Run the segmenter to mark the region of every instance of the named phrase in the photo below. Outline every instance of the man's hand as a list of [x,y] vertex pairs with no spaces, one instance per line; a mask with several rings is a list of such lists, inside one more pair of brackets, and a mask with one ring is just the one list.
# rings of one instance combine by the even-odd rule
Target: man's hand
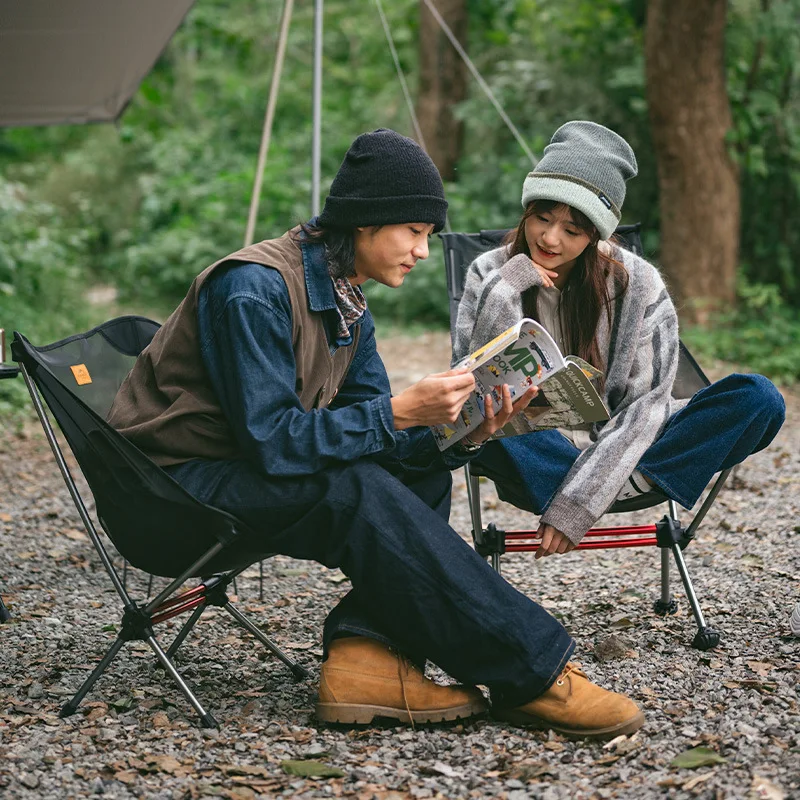
[[531,401],[538,393],[538,387],[532,386],[512,403],[509,384],[504,384],[501,389],[502,397],[502,406],[495,412],[492,394],[485,395],[484,402],[484,422],[467,436],[473,444],[481,444],[497,431],[504,427],[511,419],[527,407]]
[[537,532],[541,537],[542,541],[535,555],[536,559],[554,554],[561,554],[572,551],[576,546],[567,536],[551,525],[545,524],[541,524]]
[[418,425],[432,425],[455,422],[465,402],[475,387],[474,377],[467,367],[427,376],[391,399],[395,429],[399,430]]

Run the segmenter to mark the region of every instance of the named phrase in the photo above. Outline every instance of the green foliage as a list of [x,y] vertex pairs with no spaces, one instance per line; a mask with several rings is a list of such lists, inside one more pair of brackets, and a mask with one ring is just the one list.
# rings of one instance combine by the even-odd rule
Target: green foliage
[[[9,343],[12,331],[18,330],[37,343],[46,343],[74,331],[73,324],[87,318],[80,287],[80,271],[77,260],[86,247],[86,240],[79,231],[64,228],[55,209],[50,205],[29,199],[24,185],[12,183],[0,178],[0,326],[6,330]],[[27,394],[22,380],[0,380],[0,420],[22,405]]]
[[[242,244],[283,0],[201,0],[193,8],[117,126],[0,130],[0,204],[0,325],[33,331],[43,340],[83,326],[85,289],[96,282],[115,285],[128,309],[174,307],[197,271]],[[647,0],[469,0],[469,54],[535,154],[539,155],[555,128],[571,118],[595,119],[623,133],[638,154],[639,176],[629,187],[624,220],[643,222],[645,250],[655,257],[658,247],[657,175],[649,135],[645,98],[643,35]],[[800,62],[799,0],[735,0],[730,4],[727,63],[735,126],[729,138],[741,169],[743,190],[742,267],[750,286],[769,284],[779,288],[787,325],[791,328],[791,306],[800,304],[800,228],[792,223],[799,199],[800,126],[796,64]],[[349,143],[358,133],[384,125],[411,134],[411,124],[374,4],[329,0],[325,5],[322,182],[323,197]],[[313,4],[295,6],[256,231],[261,238],[277,235],[310,215]],[[455,111],[466,123],[466,143],[455,181],[447,186],[451,224],[455,230],[508,227],[519,219],[521,183],[532,164],[471,77],[469,97]],[[448,307],[440,243],[433,236],[429,261],[419,264],[401,290],[369,286],[370,307],[380,322],[447,325]],[[411,91],[417,84],[418,0],[383,0]]]
[[752,283],[742,275],[737,288],[738,302],[736,309],[716,316],[708,328],[691,328],[683,332],[682,337],[693,352],[702,360],[704,356],[744,365],[781,383],[790,384],[800,382],[800,349],[796,346],[800,339],[800,312],[787,304],[774,284]]
[[795,222],[800,200],[800,80],[796,66],[800,61],[800,0],[775,0],[765,3],[738,0],[731,7],[728,37],[728,72],[734,127],[729,138],[741,171],[742,204],[741,259],[745,273],[752,281],[776,284],[785,299],[794,306],[800,305],[800,230]]

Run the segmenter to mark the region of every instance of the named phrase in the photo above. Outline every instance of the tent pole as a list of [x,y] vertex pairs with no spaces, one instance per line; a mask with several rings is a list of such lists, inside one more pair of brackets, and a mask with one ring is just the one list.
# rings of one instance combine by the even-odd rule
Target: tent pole
[[249,211],[243,246],[248,247],[253,241],[256,221],[260,199],[263,177],[272,130],[287,42],[290,22],[292,16],[294,0],[285,0],[282,13],[278,44],[265,117]]
[[315,0],[314,31],[313,95],[313,125],[312,148],[312,191],[311,204],[312,216],[317,216],[320,211],[320,184],[321,162],[321,111],[322,77],[323,25],[323,0]]

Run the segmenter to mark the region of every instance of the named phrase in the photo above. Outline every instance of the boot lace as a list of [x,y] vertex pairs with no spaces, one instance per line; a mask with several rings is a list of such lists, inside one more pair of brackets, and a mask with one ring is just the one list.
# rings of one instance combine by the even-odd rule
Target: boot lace
[[407,700],[403,671],[404,666],[409,671],[412,667],[411,663],[402,655],[398,654],[397,665],[398,663],[398,675],[400,683],[403,700],[408,716],[412,730],[415,730],[415,726],[410,707]]
[[573,672],[577,675],[584,677],[587,677],[583,671],[580,664],[573,662],[568,662],[566,667],[555,683],[559,686],[563,686],[567,677]]

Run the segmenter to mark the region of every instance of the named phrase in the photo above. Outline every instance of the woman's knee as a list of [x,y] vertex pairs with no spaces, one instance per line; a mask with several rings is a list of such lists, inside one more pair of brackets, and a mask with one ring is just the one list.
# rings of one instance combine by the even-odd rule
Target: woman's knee
[[774,384],[765,376],[758,374],[747,374],[735,373],[722,380],[733,384],[741,397],[741,401],[763,418],[769,417],[772,424],[782,425],[785,418],[785,400]]

